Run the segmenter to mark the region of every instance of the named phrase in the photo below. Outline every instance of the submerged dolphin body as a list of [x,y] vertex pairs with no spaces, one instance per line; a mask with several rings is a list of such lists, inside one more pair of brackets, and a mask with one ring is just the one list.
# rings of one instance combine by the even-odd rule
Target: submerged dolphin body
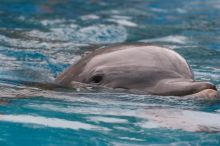
[[136,44],[132,45],[119,45],[103,48],[105,49],[98,49],[82,58],[79,62],[75,64],[70,67],[59,76],[57,78],[55,82],[63,86],[72,86],[73,82],[77,82],[113,88],[115,89],[119,88],[140,91],[151,95],[174,96],[181,96],[192,95],[198,97],[202,96],[209,97],[217,97],[218,93],[216,87],[212,84],[208,82],[195,81],[193,73],[190,67],[184,58],[174,51],[169,49],[160,47],[143,44]]

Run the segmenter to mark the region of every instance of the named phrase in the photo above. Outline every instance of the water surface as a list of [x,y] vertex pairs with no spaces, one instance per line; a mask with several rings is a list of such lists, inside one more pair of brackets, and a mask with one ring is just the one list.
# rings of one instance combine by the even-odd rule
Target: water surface
[[[109,0],[103,1],[97,0],[0,0],[0,96],[1,101],[0,110],[0,145],[43,145],[121,145],[145,145],[160,146],[171,145],[175,146],[196,145],[207,146],[220,144],[220,134],[214,132],[220,130],[220,104],[206,101],[182,100],[178,98],[137,95],[98,90],[48,90],[25,84],[29,82],[36,82],[43,83],[52,82],[56,76],[73,63],[80,59],[82,54],[92,51],[94,47],[108,44],[128,42],[146,42],[174,49],[186,58],[195,73],[195,79],[209,81],[215,83],[220,91],[220,12],[220,2],[216,0],[139,0]],[[155,117],[162,117],[162,121],[158,119]],[[204,132],[194,132],[199,130]]]

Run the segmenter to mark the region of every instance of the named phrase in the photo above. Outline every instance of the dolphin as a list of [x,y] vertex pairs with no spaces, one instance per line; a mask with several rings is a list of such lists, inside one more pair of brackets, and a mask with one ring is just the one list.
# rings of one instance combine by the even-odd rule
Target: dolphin
[[179,54],[173,50],[166,48],[145,44],[119,44],[117,45],[109,46],[99,49],[97,49],[81,58],[77,63],[73,65],[68,68],[55,79],[55,83],[63,86],[70,87],[76,82],[115,89],[123,89],[139,91],[143,92],[150,95],[171,96],[190,96],[201,97],[199,96],[214,98],[219,96],[216,86],[211,83],[207,82],[199,81],[195,81],[193,72],[190,66],[184,58]]

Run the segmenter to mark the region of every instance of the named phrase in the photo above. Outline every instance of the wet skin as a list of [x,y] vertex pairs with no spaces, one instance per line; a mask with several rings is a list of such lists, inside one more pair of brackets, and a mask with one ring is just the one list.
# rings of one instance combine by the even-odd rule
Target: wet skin
[[79,62],[73,65],[63,72],[55,81],[58,84],[64,86],[69,87],[73,86],[74,82],[78,82],[95,85],[107,87],[116,89],[119,88],[131,90],[143,91],[144,93],[153,95],[172,96],[185,96],[192,95],[197,97],[201,96],[214,97],[218,97],[218,93],[216,87],[212,83],[199,81],[195,81],[193,73],[190,67],[185,59],[175,51],[165,48],[143,44],[135,44],[131,45],[117,45],[98,49],[79,60]]

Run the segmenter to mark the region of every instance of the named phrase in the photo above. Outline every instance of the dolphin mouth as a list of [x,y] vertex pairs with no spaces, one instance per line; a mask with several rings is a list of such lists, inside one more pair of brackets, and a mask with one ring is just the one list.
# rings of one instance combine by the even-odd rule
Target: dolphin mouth
[[216,91],[218,91],[215,85],[211,84],[211,88],[208,88]]
[[192,94],[189,96],[204,98],[219,99],[220,99],[220,94],[216,87],[216,86],[211,83],[207,82],[199,82],[197,83],[201,83],[200,88],[199,88]]
[[218,90],[215,88],[217,87],[208,89],[204,89],[198,92],[191,95],[190,96],[201,98],[216,99],[220,99],[220,94]]

